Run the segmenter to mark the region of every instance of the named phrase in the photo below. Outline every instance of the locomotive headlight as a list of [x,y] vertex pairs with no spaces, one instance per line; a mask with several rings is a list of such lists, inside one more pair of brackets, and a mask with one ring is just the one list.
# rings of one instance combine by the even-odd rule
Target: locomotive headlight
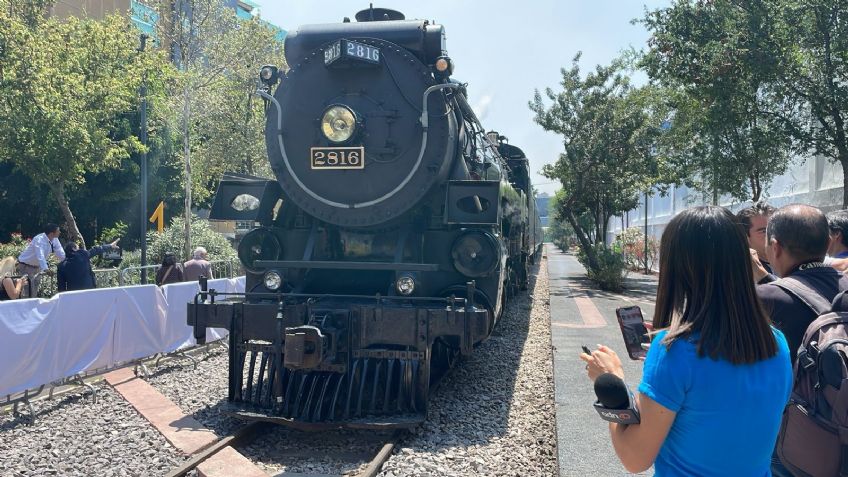
[[356,129],[356,117],[353,111],[348,107],[339,105],[335,105],[328,108],[324,113],[321,122],[321,130],[325,137],[330,141],[336,143],[341,143],[350,139],[353,135]]
[[449,76],[453,73],[454,67],[452,60],[446,56],[441,56],[434,62],[434,67],[438,75],[445,76]]
[[263,279],[264,284],[266,288],[272,291],[278,290],[282,284],[282,278],[278,272],[272,270],[265,273]]
[[491,234],[480,231],[469,231],[457,238],[452,247],[451,254],[455,269],[467,277],[482,277],[490,274],[495,270],[500,260],[499,245],[497,239]]
[[402,276],[397,279],[396,284],[396,288],[398,292],[402,295],[406,296],[410,295],[414,292],[415,288],[415,282],[412,276]]

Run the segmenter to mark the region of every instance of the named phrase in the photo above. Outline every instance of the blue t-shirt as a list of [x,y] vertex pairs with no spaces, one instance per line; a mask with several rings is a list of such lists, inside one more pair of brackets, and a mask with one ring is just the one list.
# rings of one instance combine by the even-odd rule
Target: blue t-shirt
[[669,348],[660,343],[667,332],[659,332],[653,341],[644,363],[643,376],[638,391],[677,414],[668,435],[661,448],[654,464],[656,476],[712,476],[759,477],[770,476],[770,463],[781,421],[783,410],[788,401],[792,382],[792,373],[787,343],[781,331],[773,329],[778,345],[778,353],[772,358],[748,365],[734,365],[725,360],[714,360],[708,357],[698,358],[695,338],[676,339]]

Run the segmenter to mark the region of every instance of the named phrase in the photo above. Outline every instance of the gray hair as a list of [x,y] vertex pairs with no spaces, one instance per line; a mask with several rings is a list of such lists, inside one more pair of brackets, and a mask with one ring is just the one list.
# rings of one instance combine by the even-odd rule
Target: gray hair
[[197,247],[193,252],[193,258],[196,259],[201,259],[205,258],[207,254],[207,250],[203,247]]

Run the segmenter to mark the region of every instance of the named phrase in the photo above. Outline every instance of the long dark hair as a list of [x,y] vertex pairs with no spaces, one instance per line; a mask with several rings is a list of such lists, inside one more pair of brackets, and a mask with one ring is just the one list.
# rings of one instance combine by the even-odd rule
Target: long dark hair
[[767,316],[756,294],[747,239],[731,213],[724,208],[713,206],[688,208],[673,218],[666,227],[661,239],[660,270],[655,312],[653,322],[654,330],[668,329],[662,344],[669,346],[675,339],[688,337],[698,332],[697,355],[725,359],[734,364],[752,363],[775,356],[777,345]]

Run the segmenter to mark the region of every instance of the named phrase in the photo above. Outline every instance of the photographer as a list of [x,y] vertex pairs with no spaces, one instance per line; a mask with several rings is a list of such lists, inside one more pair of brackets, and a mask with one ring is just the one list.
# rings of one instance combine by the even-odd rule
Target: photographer
[[15,268],[16,259],[12,256],[0,261],[0,301],[14,300],[21,298],[24,291],[28,283],[28,277],[24,275],[18,279],[12,278]]
[[[783,410],[788,399],[792,380],[788,348],[783,334],[771,327],[755,293],[752,269],[738,264],[750,259],[747,240],[732,214],[723,208],[709,206],[685,210],[672,219],[662,235],[660,271],[653,328],[660,331],[655,335],[645,361],[643,375],[635,405],[641,415],[640,423],[627,425],[611,423],[609,429],[616,453],[628,471],[641,472],[655,465],[656,475],[742,476],[767,476]],[[590,380],[608,372],[623,379],[622,365],[617,355],[607,347],[601,346],[590,354],[582,354]]]
[[66,291],[92,289],[96,288],[96,282],[93,270],[91,264],[91,258],[102,254],[116,248],[120,239],[117,239],[111,243],[93,247],[90,250],[80,249],[77,243],[73,242],[68,242],[64,248],[66,259],[58,265],[57,286],[59,292]]

